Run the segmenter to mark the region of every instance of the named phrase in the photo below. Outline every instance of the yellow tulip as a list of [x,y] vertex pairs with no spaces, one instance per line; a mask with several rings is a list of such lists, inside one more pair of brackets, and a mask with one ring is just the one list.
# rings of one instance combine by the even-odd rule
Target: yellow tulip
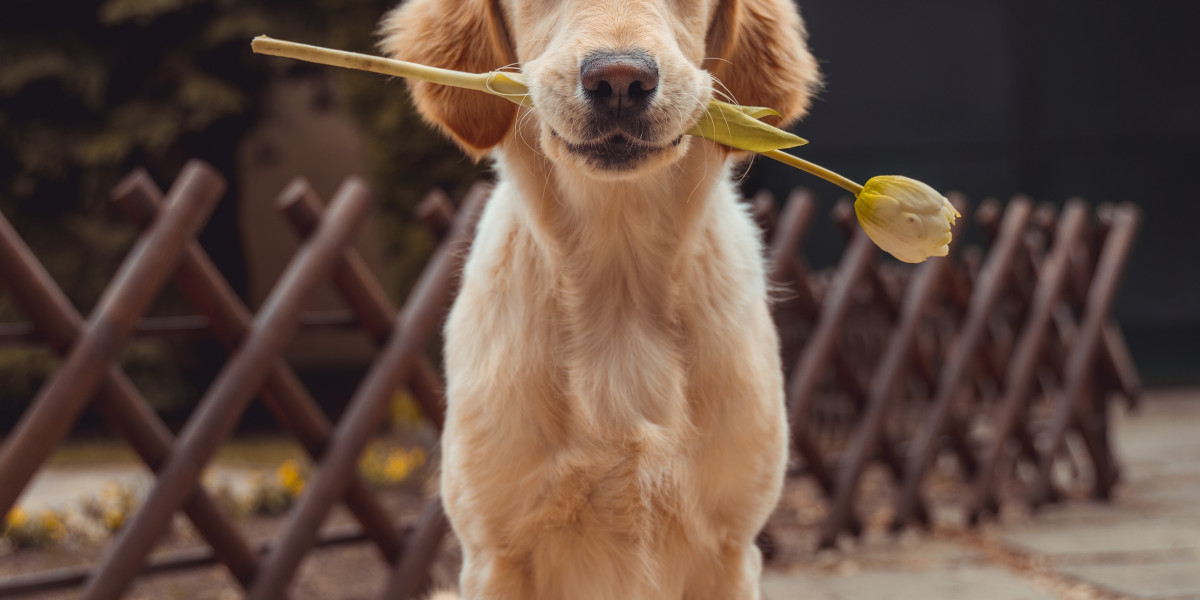
[[961,216],[944,196],[922,182],[901,176],[878,176],[869,180],[857,197],[854,206],[860,225],[876,245],[904,262],[919,263],[932,256],[946,256],[956,218]]

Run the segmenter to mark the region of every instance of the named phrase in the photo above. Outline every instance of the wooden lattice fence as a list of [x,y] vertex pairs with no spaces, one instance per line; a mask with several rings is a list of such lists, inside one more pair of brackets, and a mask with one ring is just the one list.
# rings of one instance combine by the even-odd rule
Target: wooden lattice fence
[[[0,581],[0,598],[77,586],[85,599],[118,598],[139,575],[222,563],[252,599],[284,598],[302,560],[316,548],[355,543],[373,544],[392,572],[382,597],[410,598],[426,588],[433,559],[449,528],[437,498],[430,498],[416,523],[402,528],[355,469],[369,439],[387,417],[387,399],[406,386],[439,431],[445,414],[441,375],[422,352],[445,318],[461,263],[490,189],[475,186],[455,209],[445,194],[433,192],[421,207],[422,218],[442,241],[403,307],[397,311],[350,242],[371,207],[366,185],[349,179],[325,209],[310,188],[299,180],[281,193],[279,208],[305,240],[257,314],[242,303],[194,239],[225,185],[210,167],[193,161],[164,196],[144,172],[134,172],[117,187],[113,198],[143,232],[88,318],[78,313],[8,222],[0,216],[0,278],[30,321],[7,330],[8,342],[42,341],[64,358],[0,449],[0,515],[8,511],[90,403],[157,476],[144,503],[105,551],[99,565],[24,574]],[[921,488],[941,453],[956,457],[969,521],[997,511],[999,490],[1021,487],[1030,506],[1064,498],[1054,467],[1065,457],[1097,498],[1108,498],[1119,472],[1108,444],[1107,405],[1114,391],[1135,402],[1141,384],[1110,311],[1141,216],[1135,205],[1101,206],[1092,214],[1082,200],[1071,200],[1060,210],[1017,197],[1005,206],[986,201],[974,212],[988,250],[970,247],[913,268],[879,260],[880,254],[854,223],[849,204],[838,204],[833,221],[847,236],[847,247],[835,270],[812,272],[800,252],[817,204],[809,192],[796,191],[777,216],[773,199],[762,194],[750,202],[769,246],[768,275],[782,289],[774,309],[783,342],[789,415],[797,457],[793,474],[815,480],[829,509],[820,530],[821,544],[832,545],[840,533],[863,530],[853,499],[868,463],[884,463],[900,490],[892,503],[895,527],[929,523],[931,510]],[[313,475],[275,540],[252,544],[200,484],[200,474],[256,395],[314,459]],[[117,364],[119,353],[134,334],[206,333],[229,348],[229,358],[178,435],[173,436]],[[379,347],[378,354],[337,423],[331,421],[280,354],[299,326],[360,326]],[[209,546],[146,559],[174,514],[182,510]],[[198,316],[148,320],[142,317],[171,276]],[[352,310],[346,315],[303,315],[303,301],[316,286],[331,280]],[[339,501],[349,509],[359,526],[321,532],[321,524]],[[1068,437],[1081,439],[1085,452],[1069,452]],[[967,201],[955,195],[951,200],[966,214]]]

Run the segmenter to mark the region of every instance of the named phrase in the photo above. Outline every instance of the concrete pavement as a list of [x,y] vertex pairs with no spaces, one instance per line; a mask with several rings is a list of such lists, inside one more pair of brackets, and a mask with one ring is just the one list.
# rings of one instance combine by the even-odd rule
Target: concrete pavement
[[1123,468],[1123,478],[1112,504],[1075,501],[1046,508],[1034,515],[1009,515],[976,531],[944,526],[930,535],[907,533],[898,538],[876,535],[859,544],[817,557],[814,561],[788,573],[769,572],[763,581],[766,600],[1070,600],[1109,599],[1200,600],[1200,389],[1155,390],[1146,394],[1142,410],[1128,415],[1123,407],[1114,408],[1114,449]]

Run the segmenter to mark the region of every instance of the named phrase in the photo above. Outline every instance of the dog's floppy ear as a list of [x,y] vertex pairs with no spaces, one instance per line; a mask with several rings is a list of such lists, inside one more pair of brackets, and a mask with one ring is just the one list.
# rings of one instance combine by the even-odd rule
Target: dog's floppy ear
[[774,108],[783,116],[776,125],[785,127],[806,114],[813,94],[820,85],[819,67],[808,49],[803,21],[793,0],[720,0],[708,32],[706,68],[713,73],[720,83],[714,83],[714,92],[728,92],[739,105]]
[[[437,67],[470,72],[484,72],[494,70],[515,62],[496,0],[410,0],[390,12],[383,20],[381,27],[383,52],[393,58]],[[517,106],[507,100],[476,91],[408,79],[408,85],[417,108],[423,117],[447,133],[477,160],[503,140],[514,122]]]

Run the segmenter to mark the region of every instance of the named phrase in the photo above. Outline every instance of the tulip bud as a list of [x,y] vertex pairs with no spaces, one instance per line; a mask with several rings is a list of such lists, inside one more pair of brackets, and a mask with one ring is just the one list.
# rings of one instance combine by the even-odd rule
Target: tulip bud
[[869,180],[858,195],[854,205],[856,214],[863,229],[874,243],[903,262],[918,263],[932,256],[946,256],[952,236],[951,228],[960,215],[945,197],[926,184],[903,176],[878,176]]

